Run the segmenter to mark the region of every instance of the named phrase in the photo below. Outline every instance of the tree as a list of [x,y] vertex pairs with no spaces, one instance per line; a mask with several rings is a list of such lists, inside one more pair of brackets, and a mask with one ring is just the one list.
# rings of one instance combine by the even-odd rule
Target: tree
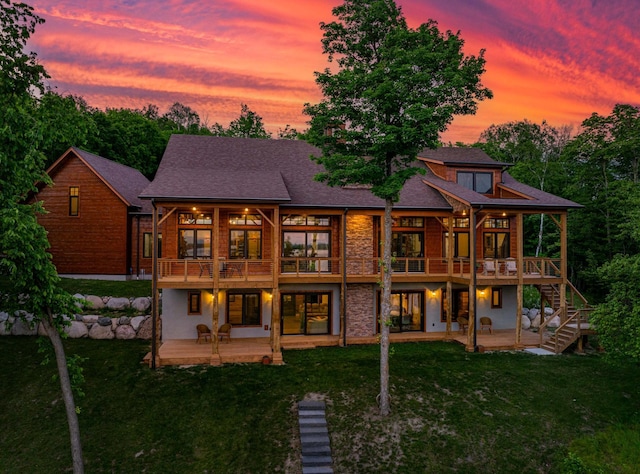
[[316,73],[316,81],[325,97],[319,104],[305,104],[304,113],[310,117],[310,128],[306,134],[306,140],[319,147],[322,153],[316,160],[326,170],[315,178],[333,187],[356,184],[369,186],[373,194],[385,201],[382,271],[380,380],[380,413],[385,416],[390,412],[388,378],[391,277],[391,212],[405,182],[420,171],[415,165],[417,154],[426,147],[435,148],[438,144],[439,134],[445,131],[455,115],[475,113],[478,101],[490,98],[492,93],[481,84],[480,77],[484,70],[484,50],[476,57],[463,55],[463,42],[458,33],[440,32],[435,21],[431,20],[415,29],[409,28],[400,8],[391,0],[346,0],[331,11],[337,20],[330,23],[321,23],[323,52],[328,55],[328,62],[337,62],[336,73],[329,69]]
[[37,63],[35,53],[24,53],[27,41],[43,20],[33,13],[33,8],[23,3],[13,3],[8,0],[0,0],[0,148],[0,261],[0,274],[8,276],[10,290],[2,295],[1,304],[21,318],[28,319],[25,312],[33,314],[33,324],[42,323],[53,345],[69,428],[74,472],[83,473],[82,452],[77,414],[61,334],[65,324],[63,315],[72,313],[74,299],[57,287],[58,278],[49,253],[46,232],[37,222],[37,214],[43,210],[40,203],[26,204],[25,200],[30,192],[34,192],[36,181],[48,181],[44,170],[45,156],[37,149],[42,139],[42,126],[37,120],[37,106],[35,94],[44,94],[43,80],[48,77],[44,68]]
[[214,135],[231,137],[252,138],[267,139],[271,138],[271,134],[265,130],[264,125],[262,121],[262,117],[252,110],[245,104],[241,104],[241,112],[239,117],[231,121],[227,130],[221,125],[217,123],[211,128]]
[[176,133],[187,133],[198,134],[200,131],[200,118],[198,114],[188,106],[187,106],[176,101],[162,117],[169,126],[167,127]]
[[280,139],[297,140],[300,134],[295,128],[292,128],[288,123],[283,130],[283,128],[279,128],[277,134],[277,138]]
[[[509,173],[516,179],[540,190],[556,193],[562,190],[566,173],[564,173],[561,159],[564,148],[570,139],[571,128],[567,126],[557,128],[550,125],[545,121],[540,124],[533,123],[526,120],[496,125],[492,125],[481,134],[478,146],[496,160],[514,164]],[[539,214],[538,219],[537,241],[535,245],[535,256],[542,255],[544,246],[545,228],[544,214]],[[557,228],[553,226],[551,233],[557,232]],[[557,236],[550,241],[557,243]]]

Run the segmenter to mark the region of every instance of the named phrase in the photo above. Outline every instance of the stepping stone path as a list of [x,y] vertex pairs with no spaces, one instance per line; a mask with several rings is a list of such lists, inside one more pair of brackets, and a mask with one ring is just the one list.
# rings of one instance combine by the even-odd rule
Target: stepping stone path
[[321,401],[300,401],[298,405],[300,437],[302,449],[302,474],[333,474],[332,460],[329,437],[325,415],[325,403]]

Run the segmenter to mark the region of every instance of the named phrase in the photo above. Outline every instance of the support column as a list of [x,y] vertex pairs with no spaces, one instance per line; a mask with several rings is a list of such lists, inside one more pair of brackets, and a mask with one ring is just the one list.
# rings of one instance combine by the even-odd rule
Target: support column
[[522,344],[522,309],[524,305],[524,289],[523,278],[524,272],[523,268],[524,264],[523,227],[523,215],[521,212],[516,215],[516,227],[517,249],[517,261],[519,262],[517,266],[517,280],[518,278],[517,291],[516,318],[516,328],[515,345],[518,349]]
[[212,270],[213,277],[212,300],[212,351],[210,365],[220,365],[222,364],[219,352],[219,340],[218,336],[219,320],[219,305],[220,279],[219,248],[219,208],[215,207],[213,214],[213,240],[212,244],[213,252],[213,266]]
[[160,325],[159,308],[158,283],[158,210],[153,199],[152,201],[153,213],[152,217],[153,225],[153,243],[152,266],[152,332],[151,355],[150,365],[151,369],[155,369],[159,364],[159,358],[158,353],[160,345],[160,332],[158,329]]
[[447,246],[447,254],[448,258],[447,263],[447,270],[448,276],[446,285],[447,293],[447,308],[448,308],[446,320],[446,335],[450,336],[452,332],[452,306],[453,298],[452,294],[453,290],[452,280],[454,269],[454,257],[455,253],[454,246],[454,219],[452,214],[448,219],[447,240],[446,244]]
[[272,277],[273,281],[272,298],[271,340],[272,354],[273,352],[272,362],[277,365],[283,364],[281,344],[281,313],[279,284],[280,262],[280,216],[278,207],[274,207],[273,212],[272,239],[273,244],[272,249],[273,262]]
[[561,258],[561,276],[562,282],[560,286],[560,296],[561,318],[562,322],[567,321],[568,316],[566,296],[568,276],[567,273],[567,212],[561,214],[560,219]]
[[476,349],[476,302],[477,298],[476,291],[476,243],[477,239],[476,218],[476,212],[471,206],[469,215],[470,221],[470,252],[469,256],[470,264],[469,295],[469,321],[466,350],[473,353]]

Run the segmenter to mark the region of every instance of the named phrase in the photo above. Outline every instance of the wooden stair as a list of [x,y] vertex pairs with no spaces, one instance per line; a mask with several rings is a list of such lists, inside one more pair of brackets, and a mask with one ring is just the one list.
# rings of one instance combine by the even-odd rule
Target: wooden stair
[[[573,285],[568,284],[569,295],[566,299],[566,318],[562,323],[546,341],[542,342],[542,336],[548,322],[557,315],[561,316],[560,297],[560,291],[558,285],[546,284],[537,286],[542,297],[555,312],[545,321],[541,322],[540,329],[541,339],[540,348],[558,354],[562,353],[570,346],[584,335],[593,333],[588,322],[588,316],[591,310],[586,300]],[[576,307],[577,300],[580,301],[581,308]]]

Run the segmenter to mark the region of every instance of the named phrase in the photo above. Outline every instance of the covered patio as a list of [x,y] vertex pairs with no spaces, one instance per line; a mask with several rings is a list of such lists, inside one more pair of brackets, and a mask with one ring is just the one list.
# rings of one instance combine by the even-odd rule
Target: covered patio
[[[195,339],[180,339],[164,341],[158,351],[159,366],[183,365],[216,365],[234,363],[262,363],[265,356],[269,357],[270,363],[279,364],[285,362],[274,356],[269,338],[241,338],[219,343],[219,355],[213,355],[211,343],[197,343]],[[521,350],[527,348],[540,347],[540,334],[529,331],[521,331],[521,345],[516,345],[516,329],[499,329],[492,332],[478,332],[476,336],[476,345],[484,351]],[[444,332],[426,333],[422,332],[390,333],[390,343],[400,343],[438,341],[454,341],[466,346],[468,334],[457,331],[448,335]],[[326,346],[340,346],[339,336],[318,335],[316,336],[281,336],[281,350],[300,350]],[[377,337],[347,338],[347,345],[370,344],[377,344]],[[151,354],[146,354],[144,361],[149,362]]]

